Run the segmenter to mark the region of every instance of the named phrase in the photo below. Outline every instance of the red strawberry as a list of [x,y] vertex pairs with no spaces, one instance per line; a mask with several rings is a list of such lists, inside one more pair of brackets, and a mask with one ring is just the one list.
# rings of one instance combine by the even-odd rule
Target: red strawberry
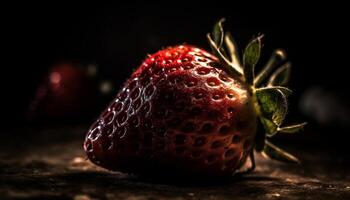
[[85,107],[81,106],[76,106],[81,98],[85,98],[89,96],[93,96],[87,86],[89,83],[89,81],[83,70],[70,63],[60,63],[55,65],[50,69],[49,73],[45,75],[45,79],[40,85],[36,92],[35,96],[30,105],[28,113],[28,120],[33,121],[40,119],[54,118],[55,119],[60,118],[67,117],[67,113],[74,116],[81,114],[88,106]]
[[[43,79],[32,98],[26,113],[26,118],[29,122],[34,123],[42,124],[43,122],[47,123],[68,122],[76,122],[84,118],[88,118],[98,111],[91,108],[97,108],[96,101],[103,100],[110,95],[113,85],[111,81],[104,79],[100,80],[97,66],[92,64],[88,65],[84,65],[65,61],[54,64],[43,77]],[[80,100],[84,98],[84,102]]]
[[[215,176],[232,174],[245,162],[248,155],[253,159],[253,147],[263,151],[272,157],[285,158],[290,154],[277,154],[268,142],[264,144],[265,135],[256,136],[257,118],[259,116],[263,125],[268,129],[268,133],[288,128],[279,128],[279,123],[274,121],[275,115],[269,116],[271,112],[265,110],[263,105],[270,103],[263,92],[258,93],[248,75],[249,71],[241,68],[237,58],[231,48],[232,60],[223,56],[224,52],[222,46],[223,34],[220,20],[213,33],[214,42],[209,34],[209,40],[218,58],[201,49],[187,45],[183,45],[167,48],[149,56],[144,62],[131,76],[126,82],[115,99],[106,109],[88,131],[84,145],[85,150],[89,159],[96,164],[108,169],[139,174],[168,172],[196,175],[211,175]],[[260,37],[248,44],[244,60],[248,68],[253,57],[253,66],[257,54],[256,47],[260,48]],[[274,131],[268,122],[272,122],[276,126]],[[234,43],[227,40],[229,46]],[[250,53],[252,47],[255,52]],[[282,91],[281,87],[276,91]]]

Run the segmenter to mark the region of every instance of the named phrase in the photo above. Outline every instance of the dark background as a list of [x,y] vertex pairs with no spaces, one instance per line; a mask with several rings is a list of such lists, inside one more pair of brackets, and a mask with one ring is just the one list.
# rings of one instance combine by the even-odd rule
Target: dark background
[[[309,147],[335,154],[350,152],[346,146],[350,137],[349,132],[350,123],[348,85],[349,50],[348,45],[349,41],[348,20],[346,16],[345,6],[339,5],[318,4],[311,5],[284,3],[263,6],[257,5],[227,5],[223,3],[215,2],[191,5],[187,3],[169,2],[169,5],[152,4],[118,5],[41,5],[14,5],[4,8],[2,20],[3,43],[2,48],[4,59],[1,68],[1,122],[3,130],[16,129],[26,127],[43,129],[52,126],[69,126],[77,124],[88,126],[118,91],[121,85],[131,73],[142,61],[148,53],[152,53],[166,46],[187,43],[208,49],[205,34],[211,30],[213,24],[222,17],[226,18],[225,28],[232,32],[241,50],[253,36],[261,32],[265,34],[262,64],[266,60],[274,48],[284,48],[293,64],[291,86],[295,92],[291,98],[290,121],[309,121],[306,131],[293,139],[289,137],[281,140],[303,144]],[[80,109],[74,109],[55,115],[55,111],[48,114],[39,106],[43,104],[50,105],[52,101],[62,101],[57,98],[48,97],[31,110],[30,106],[35,100],[38,89],[45,86],[53,68],[64,63],[74,68],[85,69],[92,64],[99,68],[96,77],[89,79],[89,84],[85,84],[92,92],[85,94],[76,93],[72,94],[78,101],[73,104]],[[98,88],[100,83],[106,80],[111,81],[113,88],[110,93],[102,94]],[[79,84],[79,79],[69,81],[74,85]],[[15,134],[26,134],[20,131]],[[56,109],[63,111],[61,107]]]
[[[290,1],[281,1],[271,4],[240,1],[181,2],[177,1],[166,1],[161,4],[148,2],[128,4],[121,3],[98,5],[94,3],[58,3],[50,1],[50,3],[14,3],[10,5],[2,4],[0,8],[0,47],[1,51],[0,74],[0,199],[121,199],[134,197],[141,199],[220,199],[274,199],[278,197],[285,199],[350,199],[350,147],[350,101],[348,77],[349,59],[349,6],[332,1],[311,3]],[[291,97],[287,123],[308,121],[304,131],[291,135],[278,135],[270,141],[297,156],[302,161],[300,165],[288,165],[262,158],[261,154],[256,154],[257,168],[253,173],[243,177],[228,177],[228,181],[180,181],[152,181],[98,168],[86,159],[82,145],[85,134],[89,127],[118,91],[122,84],[141,63],[148,53],[153,53],[167,46],[188,43],[210,50],[204,35],[210,32],[214,23],[222,17],[226,17],[225,28],[233,33],[241,50],[255,34],[265,33],[262,57],[257,67],[261,67],[275,48],[284,48],[293,66],[290,87],[294,91]]]

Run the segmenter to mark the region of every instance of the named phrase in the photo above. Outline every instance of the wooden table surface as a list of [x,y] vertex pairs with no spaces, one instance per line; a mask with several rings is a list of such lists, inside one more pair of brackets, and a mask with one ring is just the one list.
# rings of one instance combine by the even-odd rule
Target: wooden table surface
[[71,127],[69,128],[57,128],[36,130],[30,129],[20,129],[6,132],[2,131],[2,139],[0,143],[0,199],[74,199],[78,200],[97,199],[195,199],[313,199],[350,199],[350,169],[347,160],[341,157],[336,157],[317,151],[294,150],[304,162],[300,165],[289,165],[267,160],[258,155],[258,166],[255,172],[245,177],[234,177],[224,180],[192,182],[182,181],[147,180],[116,172],[110,172],[97,167],[85,160],[82,145],[85,127]]

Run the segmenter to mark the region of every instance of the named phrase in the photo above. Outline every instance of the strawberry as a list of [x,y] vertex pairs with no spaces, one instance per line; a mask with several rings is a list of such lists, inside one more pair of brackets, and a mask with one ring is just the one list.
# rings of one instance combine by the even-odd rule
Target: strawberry
[[[42,81],[38,87],[29,105],[29,107],[26,113],[27,120],[31,122],[55,122],[64,120],[67,121],[72,121],[72,119],[78,119],[87,115],[92,115],[93,111],[91,106],[96,104],[98,89],[95,85],[97,85],[96,70],[98,69],[93,64],[85,68],[82,66],[69,62],[61,62],[53,65],[43,77]],[[82,103],[81,99],[87,99]]]
[[[265,139],[272,136],[278,132],[294,132],[299,129],[305,124],[281,127],[286,111],[286,97],[291,91],[281,85],[286,83],[290,72],[288,63],[274,73],[266,86],[262,88],[257,87],[280,61],[284,59],[284,53],[280,50],[276,51],[269,63],[255,79],[254,68],[259,58],[261,46],[261,36],[257,37],[248,44],[243,57],[243,65],[239,60],[235,46],[229,33],[224,34],[222,27],[222,19],[215,26],[212,34],[208,34],[208,39],[213,51],[214,55],[204,50],[188,45],[181,45],[167,48],[149,56],[125,83],[123,87],[112,102],[90,128],[85,139],[84,148],[89,159],[94,163],[107,169],[139,174],[153,174],[172,173],[191,175],[222,176],[233,174],[250,158],[252,164],[248,171],[252,171],[255,167],[254,158],[254,148],[265,155],[280,160],[297,162],[296,158],[273,145]],[[257,131],[257,126],[265,128],[265,131]]]
[[93,97],[92,89],[87,86],[92,85],[82,69],[71,63],[64,63],[58,63],[52,66],[48,72],[44,77],[44,79],[39,86],[30,104],[27,114],[28,120],[32,121],[43,120],[50,118],[55,119],[63,118],[69,116],[75,116],[79,115],[91,105],[84,102],[83,106],[76,106],[81,98]]

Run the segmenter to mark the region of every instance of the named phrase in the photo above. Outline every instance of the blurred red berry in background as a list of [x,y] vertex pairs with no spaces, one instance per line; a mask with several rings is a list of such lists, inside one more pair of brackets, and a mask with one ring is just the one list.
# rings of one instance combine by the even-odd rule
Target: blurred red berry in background
[[108,93],[112,86],[106,87],[106,81],[103,82],[103,90],[98,90],[101,88],[99,82],[96,77],[97,71],[97,65],[91,65],[85,66],[68,62],[63,62],[53,65],[45,76],[43,81],[37,89],[33,99],[30,103],[26,118],[31,122],[44,121],[55,123],[55,120],[65,121],[63,122],[72,121],[78,122],[80,118],[88,116],[94,115],[98,96],[100,92]]

